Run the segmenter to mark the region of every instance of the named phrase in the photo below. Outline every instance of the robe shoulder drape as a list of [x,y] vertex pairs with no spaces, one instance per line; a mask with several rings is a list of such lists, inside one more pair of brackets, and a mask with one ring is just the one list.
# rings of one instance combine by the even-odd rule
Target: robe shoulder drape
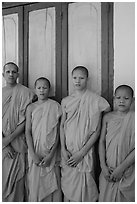
[[[115,117],[114,119],[110,120],[107,127],[106,142],[106,161],[108,166],[111,167],[115,168],[121,164],[126,158],[135,148],[135,113],[131,111],[124,118],[119,116]],[[109,182],[104,178],[103,173],[101,173],[100,178],[100,192],[99,201],[104,202],[134,202],[135,200],[135,164],[133,163],[130,167],[125,170],[123,176],[120,181],[113,183],[115,182]]]
[[[61,115],[61,110],[60,105],[56,102],[50,99],[49,98],[46,102],[36,107],[32,113],[32,134],[34,147],[35,151],[39,156],[41,158],[45,157],[50,151],[54,144],[56,139],[58,122]],[[29,201],[34,202],[41,202],[42,200],[46,201],[46,198],[56,190],[58,189],[58,186],[54,168],[56,164],[57,158],[57,151],[52,158],[50,166],[45,168],[39,167],[34,164],[30,154],[28,155],[29,165],[29,171],[28,175],[29,183]]]
[[[76,96],[73,94],[67,97],[62,100],[62,105],[65,110],[67,117],[64,126],[66,146],[67,148],[72,154],[80,150],[95,132],[97,128],[101,112],[107,109],[109,106],[108,102],[103,98],[87,90],[82,96]],[[94,147],[92,147],[81,162],[76,166],[78,167],[74,168],[66,166],[62,156],[62,181],[61,179],[62,185],[62,189],[65,196],[70,200],[80,202],[96,201],[98,197],[98,192],[94,178]]]
[[[2,183],[2,195],[3,201],[12,201],[10,202],[19,201],[23,201],[24,197],[23,188],[25,187],[20,188],[20,198],[16,198],[19,197],[16,192],[19,190],[18,187],[19,182],[21,183],[24,178],[25,174],[25,153],[27,152],[27,148],[25,138],[25,134],[23,133],[17,137],[10,143],[16,152],[17,153],[15,158],[11,159],[7,156],[6,151],[7,147],[3,147],[2,154],[2,178],[3,176]],[[19,125],[25,121],[25,112],[27,107],[32,101],[34,95],[32,91],[26,87],[20,84],[18,84],[11,90],[4,88],[3,87],[2,94],[2,130],[4,137],[5,137],[14,132],[18,126]]]

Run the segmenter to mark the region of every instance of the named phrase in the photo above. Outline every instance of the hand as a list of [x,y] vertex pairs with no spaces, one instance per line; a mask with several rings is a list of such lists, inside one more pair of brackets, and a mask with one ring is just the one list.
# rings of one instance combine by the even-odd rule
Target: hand
[[38,166],[41,161],[38,155],[36,154],[34,154],[32,158],[34,163]]
[[16,153],[12,146],[9,146],[5,147],[5,152],[7,153],[5,153],[10,159],[14,159],[16,157]]
[[67,165],[71,166],[72,167],[76,167],[83,159],[83,157],[80,151],[79,151],[75,153],[67,160]]
[[8,144],[9,146],[10,140],[9,136],[5,136],[7,137],[2,137],[2,146],[6,147]]
[[123,170],[121,168],[117,167],[118,168],[114,169],[110,177],[113,182],[121,181],[119,180],[122,178],[123,174]]
[[50,154],[46,155],[48,156],[45,156],[39,164],[39,166],[44,167],[49,167],[51,163],[51,159],[52,159]]
[[110,182],[113,180],[110,178],[112,171],[112,169],[106,166],[105,165],[102,169],[103,174],[106,180],[108,180]]
[[68,161],[68,160],[72,155],[68,150],[64,149],[63,151],[62,149],[62,154],[66,162]]

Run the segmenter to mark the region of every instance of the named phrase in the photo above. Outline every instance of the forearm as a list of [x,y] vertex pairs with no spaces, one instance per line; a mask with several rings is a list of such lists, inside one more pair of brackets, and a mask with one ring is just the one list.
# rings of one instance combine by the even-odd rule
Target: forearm
[[99,132],[97,131],[93,133],[90,137],[86,144],[84,145],[80,151],[81,155],[84,157],[94,145],[98,138],[99,134]]
[[66,148],[65,135],[64,128],[61,124],[60,129],[60,138],[61,146],[61,150],[66,150]]
[[35,153],[33,141],[32,136],[30,132],[27,132],[26,135],[26,139],[28,147],[29,152],[32,157],[36,154]]
[[2,137],[2,142],[3,146],[6,146],[10,143],[17,137],[19,136],[24,132],[25,128],[25,122],[24,122],[18,126],[17,127],[14,132],[9,135],[5,136],[7,137]]
[[59,143],[59,133],[57,133],[56,139],[54,144],[51,150],[50,149],[50,153],[51,159],[55,153],[56,150]]
[[105,167],[106,165],[107,167],[106,163],[106,159],[105,146],[104,141],[101,140],[99,143],[99,155],[101,168]]
[[124,171],[134,163],[135,163],[135,150],[133,150],[126,158],[118,167],[118,168],[123,170]]

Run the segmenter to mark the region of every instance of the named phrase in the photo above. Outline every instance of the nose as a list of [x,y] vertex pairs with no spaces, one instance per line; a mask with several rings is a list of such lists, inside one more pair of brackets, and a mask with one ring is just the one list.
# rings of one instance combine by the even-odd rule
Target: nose
[[121,98],[120,103],[124,103],[124,99],[122,99]]
[[81,79],[77,78],[76,83],[80,83],[80,80]]
[[11,70],[9,74],[11,76],[13,76],[13,72]]
[[42,88],[41,86],[40,91],[43,92],[44,90],[43,86]]

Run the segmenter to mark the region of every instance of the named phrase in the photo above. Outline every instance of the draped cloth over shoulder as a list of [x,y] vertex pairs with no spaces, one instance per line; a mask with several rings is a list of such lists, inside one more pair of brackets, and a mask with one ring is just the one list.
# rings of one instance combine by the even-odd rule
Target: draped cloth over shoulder
[[[120,165],[133,150],[134,150],[135,146],[135,117],[134,112],[129,112],[125,117],[124,119],[118,116],[118,117],[112,120],[108,123],[106,139],[106,161],[108,166],[111,167],[115,168]],[[127,169],[125,171],[122,178],[119,182],[114,182],[116,183],[106,181],[106,180],[101,172],[100,181],[100,192],[99,201],[104,202],[134,202],[135,200],[135,164],[133,164]]]
[[[64,126],[66,145],[67,149],[73,154],[81,149],[96,130],[98,125],[100,114],[102,111],[106,110],[109,106],[108,102],[103,98],[93,93],[88,90],[81,96],[75,96],[74,94],[67,97],[62,101],[62,105],[65,109],[67,116]],[[92,147],[89,152],[85,155],[84,159],[78,164],[76,168],[66,166],[62,156],[62,181],[61,179],[63,193],[68,199],[73,201],[80,202],[96,201],[98,197],[98,193],[95,181],[94,180],[94,147]]]
[[[21,135],[20,135],[11,142],[11,145],[17,153],[15,158],[11,159],[7,156],[6,151],[7,147],[3,147],[2,156],[2,198],[4,202],[24,201],[24,188],[25,164],[25,153],[27,152],[27,148],[25,140],[25,136],[23,132]],[[15,130],[18,126],[19,125],[25,121],[25,112],[28,105],[32,101],[34,94],[26,87],[20,84],[18,84],[11,90],[4,88],[3,87],[2,96],[2,129],[4,136],[5,137],[14,132]]]
[[[35,152],[39,155],[40,159],[44,157],[49,153],[55,142],[57,133],[57,127],[61,113],[61,109],[59,104],[56,102],[52,100],[48,99],[46,102],[36,107],[32,113],[32,134]],[[57,152],[56,152],[53,157],[50,166],[45,168],[39,167],[34,164],[30,155],[31,154],[28,155],[29,165],[29,172],[28,176],[29,182],[29,201],[33,202],[37,202],[46,201],[46,198],[56,190],[58,189],[58,186],[54,168],[56,164],[56,160]]]

